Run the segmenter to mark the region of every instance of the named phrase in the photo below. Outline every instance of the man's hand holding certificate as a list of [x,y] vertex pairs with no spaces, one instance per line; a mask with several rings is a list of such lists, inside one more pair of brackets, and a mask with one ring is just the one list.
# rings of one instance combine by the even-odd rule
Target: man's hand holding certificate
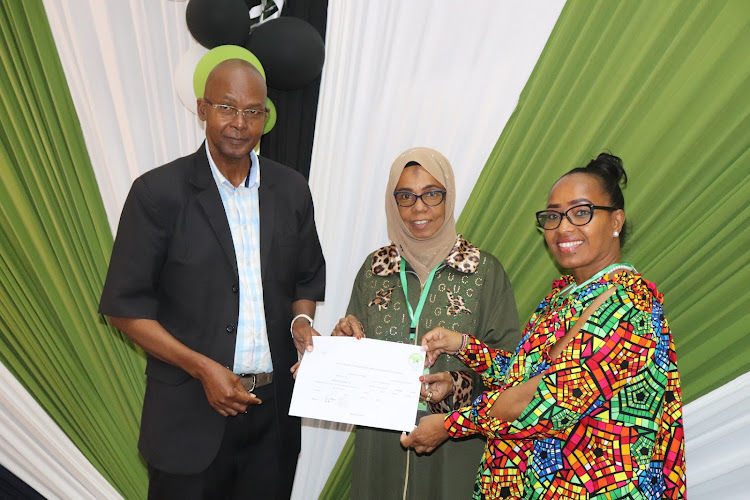
[[386,429],[411,432],[414,428],[420,392],[419,376],[423,373],[425,353],[420,346],[363,338],[322,336],[313,338],[314,350],[305,354],[298,370],[289,413],[291,415]]

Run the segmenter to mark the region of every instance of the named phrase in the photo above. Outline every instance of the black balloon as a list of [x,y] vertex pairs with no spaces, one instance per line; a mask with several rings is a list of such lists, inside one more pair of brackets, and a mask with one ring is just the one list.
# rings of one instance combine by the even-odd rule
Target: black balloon
[[292,90],[304,87],[315,79],[321,72],[324,59],[324,42],[317,30],[304,20],[293,17],[280,17],[264,23],[253,28],[245,47],[258,57],[265,70],[268,86],[280,90]]
[[197,42],[209,49],[222,45],[242,45],[246,42],[250,28],[249,12],[244,0],[190,0],[186,9],[186,18],[188,29]]

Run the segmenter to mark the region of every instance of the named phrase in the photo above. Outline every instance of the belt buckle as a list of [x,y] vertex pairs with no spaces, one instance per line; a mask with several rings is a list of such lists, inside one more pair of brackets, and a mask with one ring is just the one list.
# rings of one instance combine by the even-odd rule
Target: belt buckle
[[248,389],[244,382],[244,380],[242,384],[246,389],[249,392],[251,392],[256,388],[257,382],[256,374],[246,374],[242,373],[244,374],[239,374],[240,379],[243,380],[251,376],[252,376],[252,386]]

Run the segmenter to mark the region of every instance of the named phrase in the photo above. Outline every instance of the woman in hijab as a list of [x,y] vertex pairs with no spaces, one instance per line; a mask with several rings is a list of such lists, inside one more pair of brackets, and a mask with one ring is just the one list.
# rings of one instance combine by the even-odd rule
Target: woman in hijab
[[[425,333],[438,326],[472,332],[485,343],[501,349],[513,349],[520,339],[518,317],[510,283],[499,261],[491,254],[480,250],[456,232],[454,210],[456,197],[453,171],[447,159],[437,151],[426,148],[412,148],[401,154],[392,165],[385,200],[388,234],[392,242],[369,255],[356,276],[346,316],[337,323],[332,335],[357,336],[418,345]],[[476,463],[482,455],[485,441],[475,438],[447,443],[428,455],[401,448],[398,432],[361,427],[356,429],[351,496],[357,499],[454,499],[470,497],[476,477]],[[442,356],[422,378],[421,402],[414,420],[433,413],[443,413],[467,406],[483,389],[479,378],[453,356]]]

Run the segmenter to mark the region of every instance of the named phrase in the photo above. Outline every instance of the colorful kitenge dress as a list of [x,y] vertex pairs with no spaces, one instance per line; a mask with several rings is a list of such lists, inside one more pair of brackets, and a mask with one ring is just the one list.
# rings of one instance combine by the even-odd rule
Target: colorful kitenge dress
[[[396,245],[391,245],[377,250],[366,259],[355,279],[348,311],[360,320],[367,337],[395,342],[419,344],[424,334],[438,326],[461,331],[472,331],[486,343],[502,349],[512,349],[520,340],[520,326],[510,283],[499,261],[491,254],[480,250],[458,235],[454,248],[437,270],[422,310],[414,340],[409,337],[410,319],[399,275],[400,266],[405,264],[408,299],[415,310],[421,294],[421,283],[416,274],[399,254]],[[486,447],[482,436],[445,443],[431,454],[419,455],[400,446],[399,432],[363,427],[357,427],[352,472],[351,498],[358,500],[410,499],[453,500],[470,498],[476,476],[476,467]],[[449,371],[454,379],[454,395],[422,411],[415,410],[415,423],[427,413],[444,413],[467,405],[484,390],[479,377],[453,356],[442,355],[430,372]]]
[[[493,350],[474,338],[456,356],[482,375],[485,384],[495,390],[482,394],[472,405],[447,414],[445,424],[452,438],[482,433],[487,437],[487,446],[479,469],[473,499],[682,499],[686,495],[681,393],[673,339],[662,309],[663,297],[654,286],[639,275],[626,272],[600,276],[567,296],[563,292],[574,282],[570,276],[554,282],[552,292],[541,302],[524,330],[521,343],[513,353]],[[490,417],[489,409],[502,391],[540,374],[544,375],[531,402],[515,422]],[[589,318],[554,362],[549,360],[549,349],[572,327],[590,304],[601,294],[614,287],[615,291]]]

